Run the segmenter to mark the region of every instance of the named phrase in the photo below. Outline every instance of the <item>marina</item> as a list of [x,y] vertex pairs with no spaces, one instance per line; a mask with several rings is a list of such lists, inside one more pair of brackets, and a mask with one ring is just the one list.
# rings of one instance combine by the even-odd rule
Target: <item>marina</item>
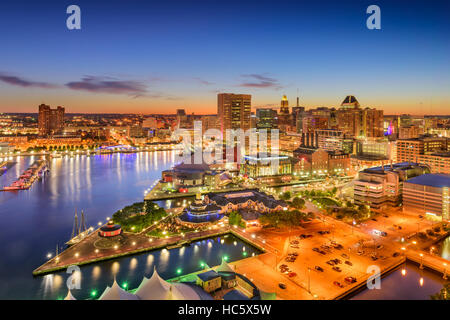
[[12,191],[25,190],[29,189],[32,185],[37,179],[41,179],[46,172],[48,172],[46,160],[37,160],[29,167],[19,176],[17,180],[16,180],[8,186],[4,186],[0,191]]
[[[40,181],[28,193],[0,193],[1,206],[0,213],[11,218],[0,222],[4,225],[5,232],[0,235],[0,241],[5,244],[0,250],[2,256],[16,266],[10,269],[5,265],[0,265],[0,275],[7,286],[0,287],[0,296],[22,299],[55,299],[66,296],[65,282],[68,276],[64,268],[58,268],[31,276],[32,266],[39,266],[54,258],[56,244],[60,248],[64,247],[63,239],[71,239],[74,227],[74,208],[83,208],[85,215],[86,230],[102,222],[103,226],[106,219],[112,213],[130,203],[141,201],[143,190],[160,176],[160,171],[171,166],[173,152],[150,152],[146,153],[79,156],[52,159],[48,164],[52,174]],[[216,234],[217,242],[214,234],[199,235],[189,243],[182,243],[188,239],[175,239],[171,241],[161,241],[158,247],[154,241],[152,248],[136,243],[135,248],[124,254],[111,255],[108,259],[95,260],[95,251],[90,250],[91,259],[86,264],[78,263],[82,272],[82,290],[72,292],[79,299],[89,298],[91,290],[101,291],[113,282],[114,275],[120,283],[127,282],[130,288],[137,287],[144,276],[151,275],[154,265],[165,279],[177,278],[178,267],[185,274],[198,271],[201,260],[211,266],[219,265],[222,255],[229,255],[231,264],[236,264],[243,273],[255,274],[255,278],[266,264],[273,264],[274,258],[271,253],[262,251],[264,244],[258,238],[254,239],[247,233],[225,230],[221,235]],[[35,159],[27,157],[16,158],[17,163],[14,171],[10,170],[1,178],[3,183],[14,178],[33,164]],[[31,226],[22,223],[25,214],[28,219],[41,219],[41,226],[33,236],[30,232]],[[62,252],[70,253],[74,259],[77,251],[81,263],[81,241],[70,246]],[[425,285],[432,283],[444,283],[442,275],[429,279],[426,267],[423,272]],[[273,269],[269,272],[260,275],[274,281],[287,281]],[[392,261],[392,271],[387,273],[384,281],[388,281],[397,270],[394,265],[403,262],[403,257]],[[364,287],[364,277],[358,277],[361,292],[354,297],[367,291]],[[13,208],[23,215],[12,215],[9,208]],[[402,292],[405,297],[411,295],[410,289]],[[70,184],[65,183],[68,176],[73,177]],[[82,219],[78,210],[78,227]],[[97,234],[93,230],[85,239]],[[17,248],[20,243],[20,250],[12,250],[8,248]],[[417,297],[424,297],[418,290]],[[250,257],[254,251],[257,257]],[[145,238],[146,243],[150,244],[149,239]],[[285,292],[279,291],[282,297]],[[139,178],[142,183],[136,183]],[[24,283],[21,279],[28,279]]]
[[4,173],[15,165],[15,163],[14,161],[10,161],[4,160],[6,161],[0,161],[0,176],[4,174]]

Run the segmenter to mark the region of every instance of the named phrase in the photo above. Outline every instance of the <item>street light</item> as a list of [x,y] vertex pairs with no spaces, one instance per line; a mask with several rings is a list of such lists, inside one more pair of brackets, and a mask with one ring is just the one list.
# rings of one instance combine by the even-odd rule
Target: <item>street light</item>
[[443,262],[445,263],[443,263],[444,267],[443,279],[446,280],[447,280],[446,269],[447,263]]
[[[406,256],[405,259],[405,263],[403,265],[401,273],[403,277],[404,276],[406,275]],[[406,248],[404,247],[400,248],[403,250],[403,254],[405,257],[405,252]]]
[[308,267],[308,292],[311,293],[310,286],[310,275],[311,269],[312,268]]

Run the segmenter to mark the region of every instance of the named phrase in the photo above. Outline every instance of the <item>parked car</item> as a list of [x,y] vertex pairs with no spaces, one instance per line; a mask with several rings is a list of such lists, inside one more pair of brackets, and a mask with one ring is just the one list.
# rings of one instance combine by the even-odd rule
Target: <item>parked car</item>
[[320,251],[319,248],[315,247],[312,249],[312,250],[316,252],[319,252]]
[[297,274],[294,272],[289,272],[288,275],[290,277],[295,277]]
[[345,260],[345,264],[349,265],[350,266],[354,265],[352,263],[352,262],[347,260],[346,262]]
[[316,270],[320,272],[324,272],[324,269],[323,268],[319,266],[315,266],[315,270]]
[[279,283],[279,287],[282,289],[286,289],[286,285],[283,283]]
[[341,268],[337,266],[333,266],[333,268],[332,269],[338,272],[341,272],[343,270]]
[[346,254],[344,252],[341,256],[346,259],[350,259],[348,255]]
[[335,262],[331,260],[327,261],[326,263],[332,266],[336,265],[335,264]]
[[341,282],[336,281],[334,281],[333,284],[341,288],[345,287],[340,283]]
[[395,257],[399,256],[400,253],[398,252],[394,252],[392,256]]
[[345,280],[346,282],[351,283],[355,283],[357,281],[355,277],[348,276],[350,277],[346,277]]

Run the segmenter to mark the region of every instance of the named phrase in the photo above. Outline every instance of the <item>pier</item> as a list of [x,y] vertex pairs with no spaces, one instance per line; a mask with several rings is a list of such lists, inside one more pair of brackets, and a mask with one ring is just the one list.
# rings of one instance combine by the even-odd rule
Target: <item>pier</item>
[[46,170],[47,162],[44,160],[37,160],[25,171],[21,174],[17,180],[13,182],[10,186],[3,187],[0,191],[10,191],[25,190],[29,189],[36,180],[41,178],[44,173],[45,168]]
[[0,164],[0,176],[1,176],[5,173],[12,167],[17,163],[14,161],[1,161]]
[[210,230],[188,233],[183,236],[179,235],[167,238],[153,239],[141,234],[125,233],[126,240],[125,244],[117,248],[100,249],[95,246],[95,242],[101,238],[98,234],[98,229],[89,235],[80,242],[68,248],[33,271],[33,276],[41,275],[66,269],[69,265],[85,265],[93,263],[117,258],[153,250],[161,249],[176,245],[183,241],[190,242],[226,234],[230,232],[228,227],[214,228]]

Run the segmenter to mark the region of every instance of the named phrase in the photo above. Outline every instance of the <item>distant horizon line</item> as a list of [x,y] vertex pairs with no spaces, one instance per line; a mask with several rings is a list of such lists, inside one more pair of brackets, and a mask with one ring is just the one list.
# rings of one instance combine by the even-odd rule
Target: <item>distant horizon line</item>
[[[176,116],[176,111],[173,113],[119,113],[115,112],[111,113],[103,112],[65,112],[65,115],[135,115],[150,116],[154,115],[159,116],[169,116],[173,115]],[[383,114],[383,116],[395,116],[404,115],[417,116],[421,116],[426,117],[424,116],[446,117],[450,117],[450,114],[423,114],[401,113],[396,114]],[[16,115],[21,114],[34,114],[38,115],[40,112],[0,112],[0,114]],[[192,113],[186,113],[186,115],[205,116],[210,116],[217,115],[217,113],[200,114]],[[269,109],[274,109],[272,108],[266,108]],[[384,110],[382,109],[376,109],[379,110]]]

